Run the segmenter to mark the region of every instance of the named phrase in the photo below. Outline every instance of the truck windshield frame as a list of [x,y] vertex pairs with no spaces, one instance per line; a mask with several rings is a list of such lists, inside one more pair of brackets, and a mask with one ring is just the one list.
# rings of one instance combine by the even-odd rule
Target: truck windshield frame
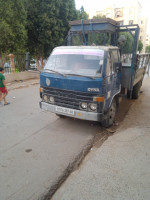
[[69,49],[65,48],[67,49],[54,49],[54,50],[48,59],[48,60],[44,68],[44,70],[49,70],[53,73],[60,73],[66,75],[78,75],[87,77],[102,77],[102,71],[104,63],[104,50],[98,49]]

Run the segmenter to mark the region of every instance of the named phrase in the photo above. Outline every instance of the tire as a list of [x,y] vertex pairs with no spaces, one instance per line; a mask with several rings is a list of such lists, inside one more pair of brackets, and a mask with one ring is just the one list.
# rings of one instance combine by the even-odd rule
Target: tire
[[107,128],[113,125],[113,123],[114,123],[117,110],[116,100],[114,99],[111,104],[110,108],[109,109],[104,117],[104,119],[101,123],[102,126],[106,128]]
[[130,99],[130,90],[128,90],[127,93],[127,98]]
[[132,98],[134,99],[138,99],[140,91],[140,90],[142,83],[141,81],[139,82],[133,87]]

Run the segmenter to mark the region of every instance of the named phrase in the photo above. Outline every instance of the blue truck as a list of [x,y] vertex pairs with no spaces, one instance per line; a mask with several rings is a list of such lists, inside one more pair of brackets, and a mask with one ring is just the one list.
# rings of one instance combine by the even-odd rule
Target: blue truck
[[[41,109],[55,113],[60,116],[66,116],[80,119],[100,122],[102,126],[107,127],[113,125],[118,106],[121,98],[126,95],[127,97],[136,99],[138,98],[140,89],[147,66],[150,62],[150,54],[137,54],[137,48],[140,29],[138,25],[130,25],[122,26],[118,25],[116,21],[108,18],[103,19],[75,21],[70,22],[71,27],[67,37],[67,45],[54,48],[43,70],[40,74],[40,95],[41,99],[40,104]],[[132,52],[128,55],[122,54],[122,45],[126,40],[125,35],[120,35],[125,32],[127,32],[131,34],[133,38],[133,45]],[[107,45],[97,45],[94,39],[93,39],[96,34],[103,34],[104,38],[107,38]],[[108,39],[110,43],[108,45]],[[80,46],[79,42],[82,42]]]

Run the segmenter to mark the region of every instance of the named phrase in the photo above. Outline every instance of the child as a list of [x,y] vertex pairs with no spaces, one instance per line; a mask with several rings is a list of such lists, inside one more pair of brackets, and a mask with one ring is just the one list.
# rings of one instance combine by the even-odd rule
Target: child
[[4,105],[6,105],[11,104],[7,102],[5,97],[7,96],[8,92],[6,88],[5,80],[5,76],[3,75],[4,73],[4,68],[2,67],[0,67],[0,104],[3,99],[4,101]]

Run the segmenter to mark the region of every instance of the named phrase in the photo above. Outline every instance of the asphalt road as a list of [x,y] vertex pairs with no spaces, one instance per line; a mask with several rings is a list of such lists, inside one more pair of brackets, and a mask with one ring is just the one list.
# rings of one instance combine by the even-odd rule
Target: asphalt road
[[97,133],[101,135],[101,128],[97,123],[93,124],[89,122],[65,118],[61,119],[54,114],[45,112],[39,109],[39,103],[40,99],[38,89],[40,85],[35,85],[28,87],[10,91],[7,99],[11,104],[7,106],[0,105],[0,200],[33,200],[42,199],[43,195],[47,194],[51,188],[52,191],[66,175],[67,176],[72,169],[75,163],[80,157],[82,158],[86,154],[86,150],[89,149],[94,137]]

